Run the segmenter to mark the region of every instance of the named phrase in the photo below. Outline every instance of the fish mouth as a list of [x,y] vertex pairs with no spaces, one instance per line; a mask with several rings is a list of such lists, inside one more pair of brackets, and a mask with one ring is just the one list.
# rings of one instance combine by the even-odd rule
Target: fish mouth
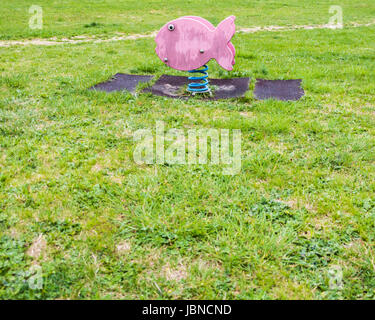
[[163,56],[159,46],[158,44],[155,49],[155,51],[158,57],[162,60],[163,60],[162,57]]
[[154,39],[156,44],[155,51],[159,58],[161,59],[160,50],[159,42],[160,36],[160,32],[156,35],[155,39]]
[[165,61],[165,60],[167,57],[165,50],[161,49],[159,45],[157,45],[155,49],[155,51],[160,60],[166,65],[169,66],[170,61],[169,60]]
[[155,40],[156,46],[155,51],[158,56],[162,61],[163,59],[163,54],[165,54],[161,48],[160,44],[161,32],[159,32],[156,36],[154,40]]

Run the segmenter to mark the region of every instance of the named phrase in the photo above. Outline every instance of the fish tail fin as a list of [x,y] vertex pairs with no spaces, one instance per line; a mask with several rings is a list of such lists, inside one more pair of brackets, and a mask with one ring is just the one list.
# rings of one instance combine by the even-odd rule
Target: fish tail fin
[[220,66],[227,70],[232,70],[235,62],[234,60],[235,52],[234,45],[230,42],[235,32],[235,26],[234,22],[235,20],[235,16],[230,16],[225,19],[218,25],[216,29],[219,34],[223,42],[220,46],[222,48],[219,55],[216,59]]
[[217,27],[218,30],[224,34],[224,37],[227,42],[229,42],[233,36],[235,32],[235,26],[234,22],[236,18],[236,17],[232,15],[221,21]]
[[235,48],[231,42],[228,42],[228,46],[230,50],[231,50],[233,54],[232,65],[235,65],[235,57],[234,59],[235,55]]

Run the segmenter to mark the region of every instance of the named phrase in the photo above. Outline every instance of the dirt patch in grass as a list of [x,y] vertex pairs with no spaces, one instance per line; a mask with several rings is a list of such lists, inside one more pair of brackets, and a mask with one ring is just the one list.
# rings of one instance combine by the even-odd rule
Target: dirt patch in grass
[[91,169],[92,172],[99,172],[104,168],[99,164],[95,164]]
[[127,241],[123,241],[117,245],[116,248],[117,252],[120,254],[122,254],[127,253],[131,251],[131,244]]
[[44,234],[40,234],[33,242],[32,244],[27,251],[27,255],[28,255],[34,259],[34,261],[38,260],[44,250],[46,249],[47,243],[43,235]]
[[187,278],[187,275],[186,266],[181,263],[181,262],[175,267],[170,267],[172,266],[168,262],[162,269],[163,274],[166,279],[172,281],[179,281],[183,280]]

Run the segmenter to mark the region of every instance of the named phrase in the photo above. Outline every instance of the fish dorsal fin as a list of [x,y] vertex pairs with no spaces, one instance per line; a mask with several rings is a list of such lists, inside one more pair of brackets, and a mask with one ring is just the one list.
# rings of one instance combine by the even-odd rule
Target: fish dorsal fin
[[234,22],[235,20],[235,16],[232,15],[223,20],[217,27],[217,28],[219,31],[224,33],[225,40],[228,42],[230,41],[233,36],[235,32],[235,26]]

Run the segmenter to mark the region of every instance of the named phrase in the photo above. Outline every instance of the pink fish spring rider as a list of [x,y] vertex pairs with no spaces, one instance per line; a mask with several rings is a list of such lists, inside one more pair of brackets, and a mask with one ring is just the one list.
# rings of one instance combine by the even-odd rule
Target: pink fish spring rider
[[211,59],[215,59],[220,66],[229,71],[233,69],[235,53],[235,49],[231,41],[235,31],[235,16],[231,16],[222,21],[216,28],[208,21],[198,16],[185,16],[169,22],[162,27],[158,33],[155,39],[157,45],[156,52],[159,58],[168,66],[175,69],[192,73],[200,73],[204,75],[200,76],[192,76],[187,79],[194,81],[188,84],[187,90],[193,94],[211,92],[208,79],[208,66],[206,65]]

